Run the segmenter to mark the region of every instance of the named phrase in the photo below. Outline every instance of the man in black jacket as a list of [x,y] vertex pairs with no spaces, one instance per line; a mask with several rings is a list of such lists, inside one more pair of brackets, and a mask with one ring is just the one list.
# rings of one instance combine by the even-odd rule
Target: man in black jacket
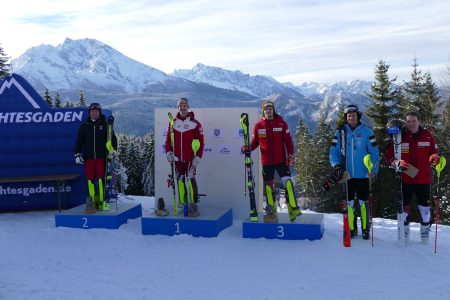
[[[104,195],[105,191],[104,187],[105,177],[105,163],[107,155],[114,155],[117,148],[117,140],[113,131],[112,136],[111,143],[107,145],[107,123],[105,117],[101,112],[101,106],[97,103],[92,103],[88,109],[88,116],[86,121],[80,125],[78,132],[75,148],[75,162],[80,165],[85,165],[85,175],[88,182],[89,195],[93,201],[96,208],[100,210],[109,210],[109,203],[104,201]],[[98,194],[96,195],[94,180],[97,179]]]

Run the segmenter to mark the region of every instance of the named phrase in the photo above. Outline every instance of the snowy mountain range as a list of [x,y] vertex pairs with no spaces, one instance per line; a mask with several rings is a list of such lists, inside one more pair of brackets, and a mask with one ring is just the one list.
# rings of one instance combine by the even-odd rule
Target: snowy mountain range
[[74,40],[67,38],[63,43],[55,47],[50,45],[42,45],[28,49],[24,54],[11,62],[13,71],[23,76],[42,94],[46,87],[54,94],[58,92],[64,100],[77,101],[82,90],[87,102],[99,102],[107,108],[113,109],[117,122],[117,130],[138,135],[145,134],[153,129],[153,107],[168,107],[175,106],[176,101],[182,96],[190,98],[192,107],[234,107],[259,106],[263,99],[270,99],[276,102],[278,112],[285,117],[291,127],[295,127],[298,122],[298,117],[302,116],[312,130],[318,118],[323,114],[330,123],[335,117],[335,113],[341,104],[358,103],[363,111],[369,102],[366,92],[370,91],[370,82],[356,80],[331,84],[305,83],[299,86],[288,83],[281,83],[270,77],[245,74],[240,71],[231,71],[212,66],[198,64],[190,70],[175,70],[171,75],[132,59],[103,43],[93,39]]

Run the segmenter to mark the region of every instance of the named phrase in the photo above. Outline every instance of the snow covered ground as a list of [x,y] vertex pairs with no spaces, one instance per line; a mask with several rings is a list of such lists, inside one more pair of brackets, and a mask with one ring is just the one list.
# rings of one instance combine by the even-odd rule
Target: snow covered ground
[[[438,254],[434,254],[434,229],[428,245],[420,244],[419,224],[413,224],[410,243],[406,247],[396,244],[396,221],[375,219],[375,247],[360,238],[352,240],[352,248],[342,247],[342,218],[340,214],[325,214],[325,232],[321,241],[291,241],[242,238],[242,221],[236,221],[216,238],[195,238],[187,235],[169,236],[141,236],[140,219],[132,220],[117,230],[56,228],[53,211],[0,214],[0,299],[223,299],[450,299],[450,227],[439,226]],[[134,201],[142,202],[145,212],[153,207],[153,198],[133,197]]]

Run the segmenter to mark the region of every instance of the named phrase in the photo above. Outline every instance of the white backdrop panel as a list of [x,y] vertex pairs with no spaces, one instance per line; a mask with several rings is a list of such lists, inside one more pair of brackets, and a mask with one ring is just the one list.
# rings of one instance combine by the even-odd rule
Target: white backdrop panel
[[[205,197],[201,197],[199,207],[200,214],[202,207],[220,207],[224,208],[232,207],[234,218],[243,220],[248,217],[250,209],[248,191],[245,195],[245,180],[244,155],[240,154],[240,149],[243,144],[243,138],[240,132],[240,117],[242,112],[249,113],[250,135],[254,126],[258,119],[258,108],[192,108],[196,118],[203,126],[205,144],[203,157],[197,169],[196,177],[199,189],[199,193],[208,195]],[[166,159],[164,147],[168,125],[168,111],[175,117],[178,109],[162,108],[155,108],[155,198],[163,197],[167,205],[172,205],[173,201],[172,189],[167,188],[167,179],[170,172],[170,165]],[[253,172],[256,184],[256,199],[258,207],[262,208],[258,201],[262,198],[262,179],[258,149],[252,152],[253,166]]]

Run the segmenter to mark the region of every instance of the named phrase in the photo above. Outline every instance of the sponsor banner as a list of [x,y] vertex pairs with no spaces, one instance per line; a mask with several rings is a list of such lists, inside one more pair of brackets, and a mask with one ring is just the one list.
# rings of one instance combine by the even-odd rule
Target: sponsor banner
[[23,123],[62,123],[75,122],[80,123],[83,119],[83,111],[81,111],[49,112],[42,111],[40,112],[0,112],[0,124]]
[[[0,196],[13,195],[21,195],[25,197],[28,197],[34,194],[38,194],[57,193],[57,188],[54,187],[56,186],[49,185],[51,186],[42,185],[44,184],[40,184],[36,186],[26,187],[15,188],[10,186],[6,186],[0,185]],[[60,192],[70,192],[72,191],[72,187],[68,185],[65,185],[60,187]]]

